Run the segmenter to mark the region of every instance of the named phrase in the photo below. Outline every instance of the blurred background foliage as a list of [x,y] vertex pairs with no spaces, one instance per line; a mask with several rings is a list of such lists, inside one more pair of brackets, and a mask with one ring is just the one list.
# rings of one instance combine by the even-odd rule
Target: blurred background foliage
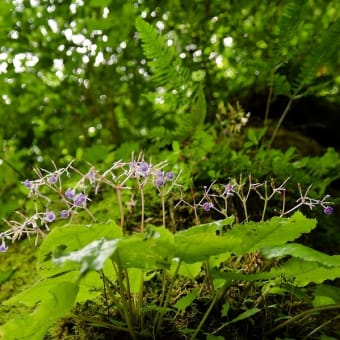
[[[291,175],[293,183],[314,184],[314,193],[321,195],[339,179],[339,140],[340,32],[340,1],[307,0],[301,1],[216,1],[198,0],[193,1],[47,0],[5,0],[0,2],[0,66],[1,216],[5,216],[24,203],[20,181],[31,176],[33,166],[51,167],[52,160],[60,167],[71,161],[110,164],[113,160],[130,158],[131,152],[143,151],[156,160],[167,159],[179,169],[185,169],[184,180],[189,187],[194,180],[197,184],[211,180],[225,180],[240,173],[251,173],[256,178],[274,178],[279,182]],[[284,113],[283,127],[269,146],[270,137]]]

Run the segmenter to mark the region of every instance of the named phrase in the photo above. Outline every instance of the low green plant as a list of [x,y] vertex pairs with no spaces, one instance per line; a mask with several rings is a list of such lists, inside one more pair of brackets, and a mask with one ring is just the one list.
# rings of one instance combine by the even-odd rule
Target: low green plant
[[[273,182],[254,182],[252,177],[233,179],[223,185],[215,182],[205,187],[201,195],[186,192],[180,184],[181,173],[166,170],[167,163],[154,164],[140,155],[129,162],[117,161],[108,169],[100,170],[92,166],[83,174],[71,162],[67,167],[51,171],[36,169],[37,179],[23,181],[33,202],[31,215],[19,214],[19,219],[6,222],[11,228],[1,233],[1,256],[5,256],[9,240],[15,241],[23,237],[43,238],[38,253],[38,276],[37,283],[4,302],[5,306],[18,304],[26,306],[28,310],[9,320],[0,327],[0,336],[4,339],[43,339],[55,323],[62,318],[84,323],[118,334],[127,333],[130,338],[159,338],[169,328],[192,339],[205,335],[209,338],[223,337],[233,324],[255,318],[267,309],[266,300],[271,294],[282,294],[282,285],[298,290],[311,284],[316,286],[314,308],[265,330],[269,334],[274,333],[306,315],[323,310],[338,309],[340,306],[332,287],[324,288],[323,281],[340,278],[340,255],[327,255],[295,241],[305,234],[311,232],[318,221],[304,216],[299,210],[303,205],[311,209],[321,207],[325,214],[331,214],[333,209],[327,195],[322,200],[309,197],[310,187],[298,189],[298,198],[295,206],[287,206],[285,195],[287,179],[278,186]],[[183,210],[186,215],[193,211],[193,222],[187,222],[182,230],[176,230],[170,220],[179,218]],[[248,206],[255,198],[263,202],[260,217],[255,221],[249,213]],[[93,315],[77,312],[77,305],[91,301],[99,306]],[[195,312],[195,318],[191,324],[179,326],[175,318],[184,317],[188,311]],[[154,207],[148,205],[156,195],[161,214],[150,215]],[[215,311],[220,311],[220,321],[209,326],[207,321]],[[277,208],[278,216],[273,216],[269,209],[272,202],[276,203],[279,198],[282,204]],[[243,290],[245,302],[239,302],[233,295],[236,289]],[[194,306],[204,302],[203,313]]]

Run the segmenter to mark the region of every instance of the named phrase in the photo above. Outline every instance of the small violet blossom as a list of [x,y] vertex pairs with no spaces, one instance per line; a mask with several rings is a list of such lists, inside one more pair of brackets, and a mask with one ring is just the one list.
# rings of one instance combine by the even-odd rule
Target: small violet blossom
[[166,178],[166,180],[171,181],[174,179],[174,173],[172,172],[167,172],[165,176]]
[[23,183],[26,188],[31,188],[32,186],[32,182],[30,180],[26,179]]
[[54,174],[53,174],[48,178],[48,182],[51,184],[55,184],[58,180],[58,176]]
[[73,202],[75,206],[82,206],[86,201],[86,196],[82,193],[81,193],[77,195],[73,198]]
[[209,202],[204,202],[202,206],[204,211],[210,211],[213,206],[213,204]]
[[68,188],[65,193],[65,196],[70,199],[74,199],[75,195],[75,190],[70,188]]
[[141,162],[138,167],[138,174],[144,177],[148,177],[149,175],[150,169],[149,164],[145,162]]
[[54,212],[53,211],[50,211],[46,212],[45,216],[45,220],[50,223],[54,221],[56,218],[56,216]]
[[230,183],[226,185],[224,185],[224,194],[226,194],[228,196],[232,196],[234,191],[234,185],[231,185]]
[[326,215],[330,215],[332,214],[334,210],[333,207],[329,206],[325,206],[324,208],[324,212]]
[[60,217],[65,219],[69,217],[69,211],[67,210],[61,210],[60,213]]
[[163,177],[158,177],[157,179],[156,177],[155,184],[157,187],[160,187],[165,185],[165,181]]
[[8,246],[6,244],[4,239],[2,239],[2,243],[0,245],[0,253],[2,252],[6,252],[8,250]]

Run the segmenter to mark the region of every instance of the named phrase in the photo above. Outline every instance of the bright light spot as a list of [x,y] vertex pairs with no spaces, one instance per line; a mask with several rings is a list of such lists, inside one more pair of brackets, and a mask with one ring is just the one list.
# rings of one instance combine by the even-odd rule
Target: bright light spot
[[147,12],[145,11],[144,10],[141,14],[142,19],[143,18],[146,18],[147,16]]
[[85,64],[89,63],[90,60],[88,56],[87,55],[83,55],[82,58],[83,63]]
[[109,8],[108,7],[104,7],[103,12],[102,18],[103,17],[105,20],[107,18],[110,12]]
[[180,53],[179,57],[182,59],[186,58],[186,54],[183,52],[181,53]]
[[157,21],[156,26],[160,31],[163,31],[165,27],[164,22],[162,21]]
[[83,43],[85,39],[85,36],[81,34],[75,34],[77,35],[72,35],[72,42],[77,45],[79,45]]
[[36,7],[40,5],[40,1],[38,0],[30,0],[30,6],[32,7]]
[[167,42],[167,46],[172,46],[173,44],[173,40],[172,39],[168,39]]
[[202,50],[197,50],[193,53],[193,57],[195,58],[199,58],[198,57],[202,56]]
[[59,70],[55,72],[56,75],[61,81],[64,77],[64,75],[62,71]]
[[88,128],[88,135],[91,137],[95,136],[96,132],[96,128],[93,126],[92,126]]
[[77,8],[76,4],[71,4],[69,7],[72,14],[75,14],[77,10]]
[[42,35],[46,36],[48,33],[46,27],[42,26],[41,25],[40,30],[42,34]]
[[85,54],[87,52],[87,48],[85,47],[77,47],[76,50],[77,53],[81,54]]
[[59,45],[57,49],[58,49],[59,53],[60,52],[64,51],[65,47],[65,45]]
[[6,105],[12,104],[11,103],[11,101],[8,95],[4,94],[1,96]]
[[104,57],[102,52],[99,52],[96,57],[95,60],[94,66],[96,67],[99,66],[99,65],[104,63]]
[[218,21],[218,17],[216,16],[215,16],[211,18],[211,20],[213,23]]
[[218,55],[215,60],[215,62],[218,68],[224,67],[223,66],[223,57],[222,55]]
[[155,104],[159,104],[161,105],[165,103],[164,97],[163,96],[160,96],[156,97],[154,101],[155,101]]
[[47,7],[47,12],[50,13],[54,12],[55,10],[55,6],[53,5],[51,5]]
[[38,63],[39,59],[37,56],[30,54],[32,53],[27,53],[26,55],[26,59],[25,66],[28,67],[33,67]]
[[127,43],[124,41],[120,43],[119,46],[121,49],[125,49],[127,47]]
[[14,30],[13,30],[9,32],[9,36],[10,38],[15,40],[19,38],[19,34],[18,31]]
[[5,73],[7,73],[7,66],[8,66],[7,62],[1,62],[0,65],[0,74]]
[[68,41],[71,41],[72,37],[72,30],[69,28],[68,28],[64,30],[63,33],[65,37]]
[[57,33],[59,32],[59,28],[57,22],[53,19],[48,19],[48,24],[51,29],[53,33]]
[[231,37],[225,37],[223,40],[223,45],[226,47],[231,47],[233,43],[233,38]]
[[146,136],[148,134],[148,130],[144,127],[142,129],[141,127],[140,133],[142,136]]
[[156,17],[156,11],[153,11],[150,13],[151,17]]
[[102,37],[102,41],[105,42],[109,41],[108,40],[108,36],[107,35],[103,35]]
[[210,39],[211,44],[215,44],[217,41],[217,35],[215,34],[213,34]]
[[23,64],[23,60],[27,57],[26,56],[24,53],[20,53],[15,55],[12,62],[16,73],[20,73],[25,71],[25,69],[22,64]]
[[190,45],[186,45],[185,49],[188,51],[191,51],[196,49],[197,47],[197,45],[195,44],[188,44]]

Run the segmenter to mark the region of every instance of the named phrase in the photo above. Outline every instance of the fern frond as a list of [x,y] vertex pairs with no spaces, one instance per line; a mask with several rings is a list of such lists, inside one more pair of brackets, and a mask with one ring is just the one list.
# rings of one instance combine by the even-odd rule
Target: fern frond
[[340,45],[340,19],[332,24],[330,28],[326,31],[320,40],[319,44],[313,47],[303,63],[301,67],[300,72],[295,81],[293,85],[293,91],[295,95],[299,94],[304,87],[310,86],[317,77],[318,70],[319,68],[332,62],[337,53],[339,53]]
[[191,79],[191,74],[190,70],[184,67],[178,57],[177,52],[174,46],[167,46],[164,38],[157,32],[156,28],[146,22],[141,18],[136,18],[136,27],[141,37],[144,54],[148,60],[148,64],[151,70],[152,74],[151,78],[157,83],[157,85],[166,87],[168,90],[175,89],[178,91],[183,90],[186,88]]
[[276,35],[277,37],[275,42],[272,46],[270,53],[270,58],[269,62],[273,68],[278,68],[284,63],[290,60],[294,55],[294,49],[292,49],[290,45],[292,38],[296,36],[303,22],[303,13],[305,2],[303,1],[298,1],[290,0],[284,7],[280,12],[278,18],[277,27],[278,31]]

